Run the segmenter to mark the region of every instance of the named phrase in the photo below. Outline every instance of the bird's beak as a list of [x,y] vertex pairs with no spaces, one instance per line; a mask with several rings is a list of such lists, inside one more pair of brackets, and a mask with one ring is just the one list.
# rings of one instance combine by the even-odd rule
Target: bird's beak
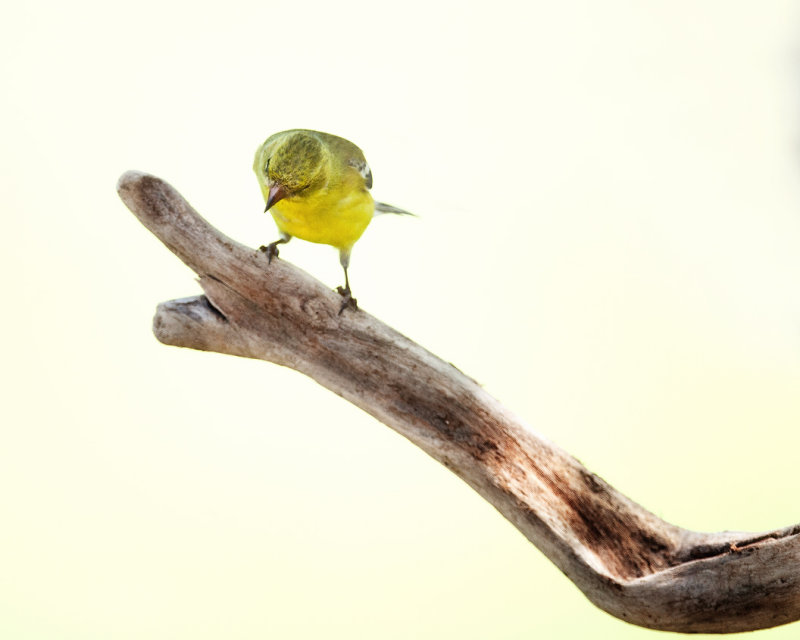
[[265,212],[269,210],[274,204],[283,199],[288,195],[284,186],[278,183],[273,183],[270,185],[268,198],[266,204]]

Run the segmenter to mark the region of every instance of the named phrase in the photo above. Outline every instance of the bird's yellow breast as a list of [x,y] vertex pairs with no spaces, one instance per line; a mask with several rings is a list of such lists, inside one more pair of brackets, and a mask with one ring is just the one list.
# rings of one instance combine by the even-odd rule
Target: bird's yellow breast
[[284,199],[274,205],[270,211],[280,231],[295,237],[315,243],[328,244],[340,249],[349,249],[360,237],[373,217],[374,211],[374,200],[368,191],[353,184],[340,183],[334,186],[301,193]]

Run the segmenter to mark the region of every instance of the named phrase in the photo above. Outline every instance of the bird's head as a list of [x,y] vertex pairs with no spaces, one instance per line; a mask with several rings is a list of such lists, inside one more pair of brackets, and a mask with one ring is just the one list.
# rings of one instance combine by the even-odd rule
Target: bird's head
[[257,175],[267,203],[267,210],[280,200],[298,195],[309,188],[323,182],[325,178],[326,159],[323,147],[319,140],[310,133],[297,130],[274,134],[263,143],[256,153],[253,168]]

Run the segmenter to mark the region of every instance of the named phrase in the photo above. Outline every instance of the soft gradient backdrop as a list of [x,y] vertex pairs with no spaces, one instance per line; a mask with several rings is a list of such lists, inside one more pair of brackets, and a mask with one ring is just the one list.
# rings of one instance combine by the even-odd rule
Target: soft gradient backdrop
[[[350,276],[361,305],[481,381],[490,392],[618,488],[674,524],[702,530],[774,528],[798,522],[800,418],[800,11],[797,2],[752,3],[723,1],[411,2],[108,2],[31,0],[0,8],[3,338],[0,432],[0,637],[16,640],[339,638],[389,639],[656,638],[660,634],[627,625],[594,608],[566,578],[472,490],[395,433],[301,375],[264,363],[161,346],[149,332],[156,302],[199,292],[192,274],[135,220],[116,197],[115,182],[124,169],[148,170],[173,183],[215,226],[253,247],[277,237],[250,169],[253,151],[271,133],[296,126],[343,134],[363,147],[375,173],[375,196],[421,214],[420,219],[378,218],[354,251]],[[334,249],[295,241],[281,255],[335,287],[342,278]],[[758,633],[759,639],[797,638],[799,626]]]

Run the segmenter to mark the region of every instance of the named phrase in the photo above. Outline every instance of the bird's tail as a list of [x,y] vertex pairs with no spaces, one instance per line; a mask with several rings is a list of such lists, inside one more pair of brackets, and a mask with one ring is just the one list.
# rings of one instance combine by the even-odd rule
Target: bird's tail
[[407,211],[382,202],[375,202],[374,214],[375,216],[389,213],[392,214],[403,215],[407,215],[417,217],[416,214]]

